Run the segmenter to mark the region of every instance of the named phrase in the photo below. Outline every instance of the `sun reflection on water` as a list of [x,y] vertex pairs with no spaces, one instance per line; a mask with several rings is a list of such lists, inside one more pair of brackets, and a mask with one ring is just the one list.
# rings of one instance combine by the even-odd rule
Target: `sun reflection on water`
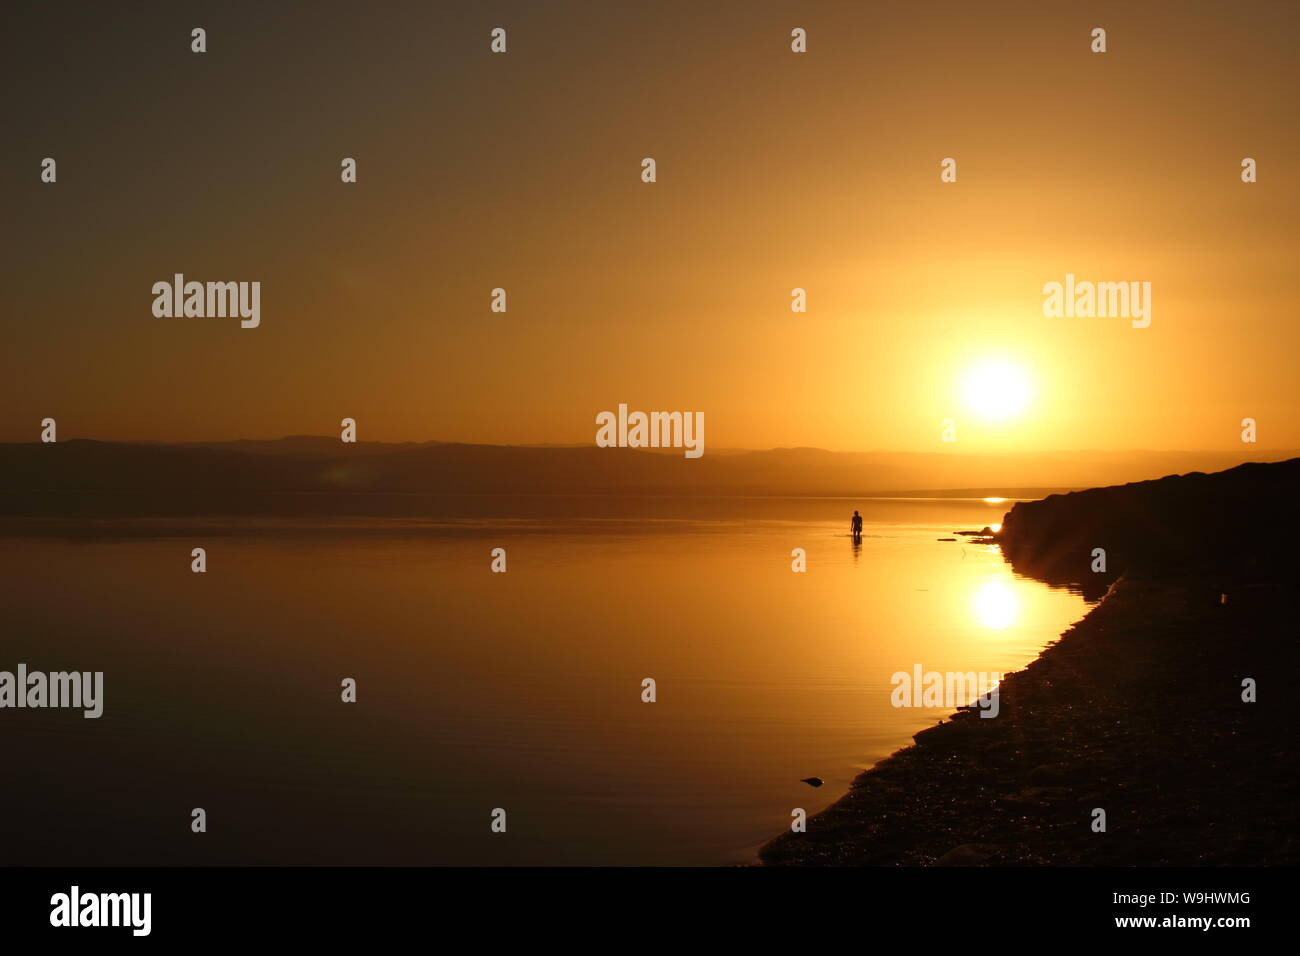
[[997,578],[988,581],[976,592],[972,604],[974,615],[979,624],[986,629],[1000,630],[1013,625],[1018,619],[1020,612],[1020,601],[1015,591],[1006,580]]

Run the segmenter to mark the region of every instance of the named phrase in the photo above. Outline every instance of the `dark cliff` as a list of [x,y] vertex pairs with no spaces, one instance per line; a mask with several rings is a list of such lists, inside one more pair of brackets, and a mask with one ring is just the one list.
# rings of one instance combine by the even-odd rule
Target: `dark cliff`
[[[1300,563],[1291,536],[1300,517],[1295,493],[1300,489],[1300,458],[1276,463],[1248,463],[1214,474],[1197,473],[1051,496],[1038,501],[1017,503],[1006,516],[998,538],[1004,553],[1017,570],[1057,583],[1079,584],[1092,590],[1127,572],[1157,575],[1187,571],[1235,571],[1245,574],[1268,572],[1268,577]],[[1093,550],[1105,549],[1106,573],[1093,572]]]

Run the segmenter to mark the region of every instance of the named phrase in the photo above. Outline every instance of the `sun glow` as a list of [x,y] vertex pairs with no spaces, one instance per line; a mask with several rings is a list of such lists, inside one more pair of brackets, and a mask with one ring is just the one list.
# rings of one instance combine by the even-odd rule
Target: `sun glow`
[[1032,389],[1029,378],[1022,368],[1014,363],[1003,359],[984,360],[971,368],[963,378],[961,386],[962,397],[966,406],[977,418],[987,421],[1005,421],[1018,417],[1024,410],[1031,396]]

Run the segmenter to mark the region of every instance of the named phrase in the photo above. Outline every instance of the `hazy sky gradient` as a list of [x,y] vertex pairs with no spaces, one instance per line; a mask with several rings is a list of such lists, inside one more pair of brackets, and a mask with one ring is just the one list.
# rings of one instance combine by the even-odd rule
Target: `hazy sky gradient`
[[[42,417],[58,418],[60,438],[195,440],[337,433],[341,417],[357,418],[361,440],[454,440],[503,443],[592,442],[597,411],[617,408],[704,411],[710,447],[819,446],[838,450],[1029,451],[1045,448],[1241,448],[1239,420],[1256,417],[1262,449],[1300,445],[1296,398],[1297,114],[1300,14],[1288,3],[957,3],[310,3],[4,4],[3,188],[5,354],[0,441],[37,441]],[[234,319],[154,318],[151,286],[178,271],[195,280],[261,280],[262,327],[244,331]],[[1125,318],[1043,318],[1041,286],[1070,272],[1082,279],[1153,282],[1153,325],[1136,331]],[[1020,361],[1037,393],[1024,418],[995,428],[970,421],[957,395],[962,372],[985,355]],[[509,30],[509,53],[489,53],[489,30]],[[339,182],[341,157],[358,159],[359,183]],[[208,29],[208,54],[189,52],[191,27]],[[492,287],[507,288],[509,313],[488,312]],[[939,160],[957,158],[959,182],[939,183]],[[1239,182],[1243,156],[1259,160],[1259,183]],[[58,184],[38,182],[43,157],[58,159]],[[1091,54],[1089,32],[1105,26],[1111,51]],[[808,29],[808,54],[789,52],[792,27]],[[942,418],[959,420],[957,446],[939,441]],[[790,289],[808,289],[808,313],[790,313]],[[643,156],[658,160],[658,183],[639,182]]]

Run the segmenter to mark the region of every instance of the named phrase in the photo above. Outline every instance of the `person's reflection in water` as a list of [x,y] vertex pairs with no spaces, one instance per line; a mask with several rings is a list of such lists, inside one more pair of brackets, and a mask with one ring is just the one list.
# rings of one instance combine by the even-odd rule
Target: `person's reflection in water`
[[862,545],[861,535],[853,535],[851,538],[851,543],[852,553],[856,564],[860,556]]

